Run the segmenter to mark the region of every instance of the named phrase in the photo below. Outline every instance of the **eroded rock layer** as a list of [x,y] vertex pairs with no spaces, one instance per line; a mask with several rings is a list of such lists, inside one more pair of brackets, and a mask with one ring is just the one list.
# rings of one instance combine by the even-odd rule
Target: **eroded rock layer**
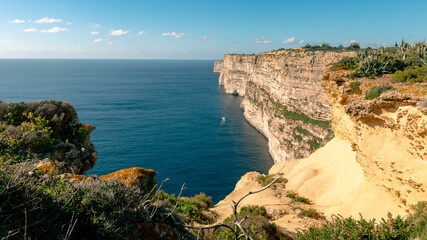
[[245,118],[269,140],[269,151],[275,162],[279,162],[292,159],[306,157],[316,149],[328,142],[333,136],[330,126],[331,114],[331,106],[326,93],[321,86],[322,77],[329,64],[336,62],[343,57],[354,55],[354,52],[342,52],[306,51],[298,50],[283,50],[263,53],[258,55],[225,55],[223,61],[216,62],[215,71],[220,71],[219,84],[224,86],[227,93],[244,96],[241,106],[244,111]]

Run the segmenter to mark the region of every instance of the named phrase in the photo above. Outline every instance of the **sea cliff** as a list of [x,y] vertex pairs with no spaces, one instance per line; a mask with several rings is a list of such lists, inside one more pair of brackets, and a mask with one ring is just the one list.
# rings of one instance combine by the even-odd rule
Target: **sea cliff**
[[[225,55],[219,83],[230,93],[236,92],[244,97],[241,105],[247,120],[268,138],[270,152],[276,163],[268,172],[272,177],[281,174],[289,181],[282,188],[264,191],[256,196],[245,199],[241,205],[264,205],[273,217],[273,222],[288,231],[294,232],[298,228],[304,228],[320,225],[316,220],[309,221],[296,217],[307,206],[295,205],[294,201],[285,196],[304,196],[312,201],[310,207],[322,213],[328,218],[335,213],[347,217],[358,217],[360,213],[367,218],[385,218],[388,213],[405,216],[416,203],[427,199],[426,185],[427,157],[427,85],[392,82],[390,75],[374,79],[360,78],[354,80],[348,79],[352,71],[329,69],[331,64],[346,56],[354,56],[355,52],[310,52],[290,50],[264,53],[256,56]],[[236,185],[235,190],[216,206],[216,212],[225,216],[230,213],[226,206],[250,191],[260,189],[259,180],[263,175],[252,172],[246,174]],[[391,90],[371,100],[364,98],[374,88],[382,88]],[[313,140],[317,140],[317,144],[310,146]],[[357,84],[357,91],[353,88]]]
[[215,62],[215,71],[220,71],[219,82],[227,93],[244,96],[241,106],[244,111],[244,117],[268,139],[269,151],[275,162],[307,157],[315,150],[329,141],[333,136],[330,126],[331,116],[331,104],[325,91],[321,86],[322,77],[329,64],[333,63],[346,56],[354,56],[355,52],[306,51],[298,49],[293,50],[284,50],[262,53],[258,55],[225,55],[223,61]]

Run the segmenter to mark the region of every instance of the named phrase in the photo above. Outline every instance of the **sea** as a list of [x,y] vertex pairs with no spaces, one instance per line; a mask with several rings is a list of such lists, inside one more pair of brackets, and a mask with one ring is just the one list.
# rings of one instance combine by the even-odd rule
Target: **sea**
[[183,196],[192,196],[202,192],[212,197],[214,203],[218,202],[233,190],[237,182],[246,172],[255,171],[266,174],[274,162],[268,152],[267,140],[244,119],[240,104],[242,97],[226,94],[223,88],[218,85],[218,75],[213,72],[214,60],[110,60],[0,59],[0,100],[7,102],[48,100],[52,99],[70,102],[76,109],[81,122],[97,126],[90,138],[98,152],[98,160],[94,168],[88,171],[87,175],[104,175],[124,168],[137,167],[155,169],[159,183],[166,179],[162,189],[169,193],[177,194],[184,184]]

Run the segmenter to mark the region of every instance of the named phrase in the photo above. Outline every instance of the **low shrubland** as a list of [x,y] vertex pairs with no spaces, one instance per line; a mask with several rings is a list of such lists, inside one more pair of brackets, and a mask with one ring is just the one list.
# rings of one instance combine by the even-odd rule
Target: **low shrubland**
[[403,40],[401,44],[396,43],[394,47],[383,47],[376,49],[369,48],[357,50],[357,57],[353,57],[351,58],[345,57],[330,68],[333,70],[337,70],[341,69],[350,70],[354,70],[352,74],[350,74],[349,78],[357,78],[364,77],[374,79],[375,77],[379,77],[385,74],[395,74],[393,77],[399,81],[412,83],[417,82],[427,82],[427,68],[425,67],[427,63],[427,44],[425,41],[421,42],[415,42],[412,44],[408,44]]
[[207,196],[203,193],[198,194],[192,197],[186,197],[178,198],[173,194],[170,195],[160,190],[156,195],[154,199],[157,203],[162,205],[167,206],[171,209],[175,207],[175,211],[188,223],[195,222],[202,224],[209,224],[213,223],[214,219],[211,214],[207,214],[204,212],[213,206],[211,198]]
[[387,85],[382,85],[380,86],[372,87],[365,96],[364,98],[367,100],[371,100],[376,98],[380,96],[383,93],[389,91],[393,89],[391,86]]
[[[142,192],[139,188],[126,185],[121,182],[96,180],[73,183],[62,180],[58,177],[48,173],[32,171],[32,164],[14,164],[0,167],[0,239],[7,239],[135,239],[137,232],[136,223],[142,223],[160,221],[166,214],[171,212],[171,207],[164,205],[155,206],[149,194]],[[175,213],[175,219],[180,219]]]
[[59,101],[49,100],[48,101],[32,102],[5,103],[0,101],[0,164],[8,162],[15,163],[31,159],[44,157],[44,153],[50,152],[56,144],[63,142],[78,144],[82,144],[87,136],[88,131],[86,127],[78,121],[76,110],[68,103]]
[[[269,217],[264,207],[256,206],[247,206],[241,208],[238,214],[238,219],[246,219],[241,225],[252,239],[257,239],[261,240],[266,239],[288,239],[285,235],[281,233],[278,227],[273,223],[269,223]],[[228,239],[230,240],[235,239],[235,235],[229,229],[225,228],[220,228],[213,231],[206,233],[205,239]],[[234,228],[234,216],[230,216],[224,220],[224,224],[226,224],[233,228]],[[240,231],[239,235],[242,233]]]
[[[257,182],[263,187],[264,187],[271,183],[275,178],[275,176],[269,175],[262,175],[257,178]],[[286,184],[289,181],[285,178],[280,178],[275,181],[275,184],[280,183]]]

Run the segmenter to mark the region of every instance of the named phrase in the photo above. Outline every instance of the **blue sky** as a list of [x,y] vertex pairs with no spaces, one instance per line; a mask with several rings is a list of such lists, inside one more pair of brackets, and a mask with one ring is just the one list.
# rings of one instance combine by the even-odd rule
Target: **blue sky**
[[145,59],[221,59],[224,53],[256,53],[281,48],[292,48],[299,47],[308,43],[319,44],[326,42],[332,45],[348,44],[352,41],[357,41],[363,46],[392,45],[403,38],[409,42],[427,39],[427,1],[381,1],[376,0],[364,1],[313,1],[309,0],[289,1],[213,0],[209,1],[201,0],[194,1],[180,0],[123,1],[113,0],[71,0],[42,1],[26,0],[0,0],[0,58],[104,58]]

